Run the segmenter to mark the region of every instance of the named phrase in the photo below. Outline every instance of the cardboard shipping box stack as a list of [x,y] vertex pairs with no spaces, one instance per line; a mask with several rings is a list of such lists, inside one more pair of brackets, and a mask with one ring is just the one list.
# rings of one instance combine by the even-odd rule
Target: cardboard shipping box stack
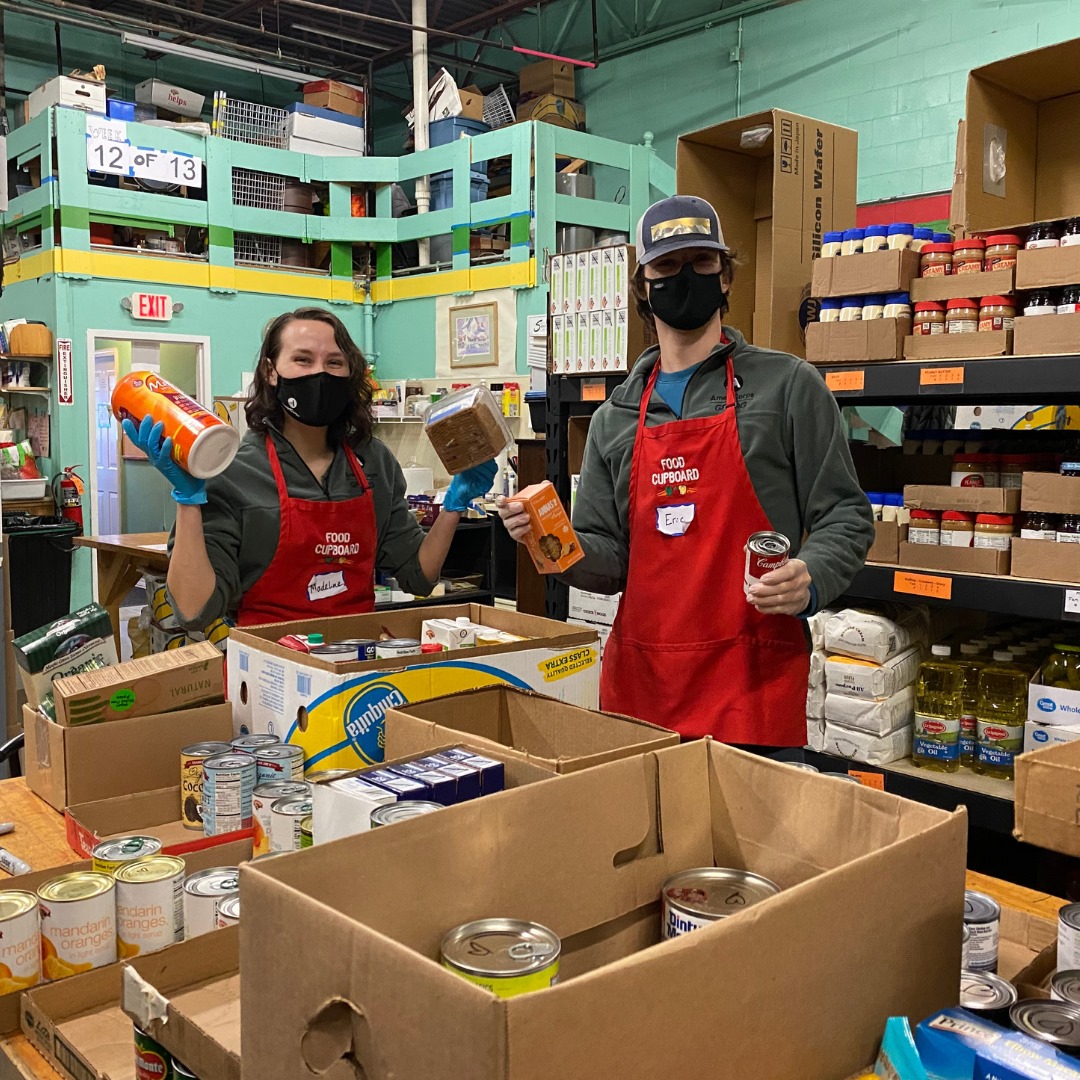
[[[662,1076],[701,1068],[701,1061],[724,1061],[724,1075],[800,1076],[804,1080],[836,1080],[874,1057],[887,1016],[921,1016],[955,1001],[960,954],[966,839],[965,812],[948,813],[702,741],[622,760],[410,822],[240,870],[244,915],[241,926],[242,1059],[253,1076],[282,1077],[355,1071],[436,1079],[541,1080],[595,1077],[598,1060],[609,1076]],[[515,998],[497,999],[448,971],[437,962],[443,935],[465,921],[495,915],[539,921],[562,938],[559,985]],[[777,882],[784,891],[747,914],[660,944],[660,892],[677,870],[713,865],[751,868]],[[281,971],[289,970],[289,994],[281,994]],[[784,1016],[784,1038],[775,1038],[776,1016]],[[342,964],[341,956],[363,957],[361,964]],[[873,969],[870,981],[850,975]]]
[[519,72],[519,98],[515,116],[518,121],[534,120],[585,131],[586,118],[585,107],[577,98],[575,82],[575,66],[565,61],[547,59],[524,66]]
[[755,345],[805,356],[798,311],[810,288],[814,261],[820,254],[823,232],[854,227],[856,218],[856,168],[858,136],[855,131],[774,108],[680,136],[677,151],[677,191],[705,198],[717,208],[725,238],[739,262],[728,320]]
[[[1072,543],[1014,538],[1012,549],[1012,576],[1039,579],[1080,584],[1080,546]],[[1024,511],[1043,512],[1062,515],[1080,515],[1080,478],[1047,473],[1024,473],[1020,507]]]

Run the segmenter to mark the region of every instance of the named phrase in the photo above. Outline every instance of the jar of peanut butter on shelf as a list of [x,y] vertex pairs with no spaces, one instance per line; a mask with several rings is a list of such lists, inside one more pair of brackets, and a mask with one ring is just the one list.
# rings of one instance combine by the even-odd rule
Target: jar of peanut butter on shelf
[[952,334],[963,333],[973,333],[978,331],[979,317],[979,306],[969,298],[955,298],[947,301],[946,308],[946,333]]
[[984,255],[984,270],[990,271],[1016,268],[1017,253],[1021,245],[1021,239],[1018,235],[1009,233],[993,234],[987,237]]
[[952,263],[953,275],[982,272],[985,249],[985,242],[981,237],[959,239],[954,241]]
[[953,243],[930,243],[924,245],[920,253],[920,276],[924,278],[947,276],[951,275],[953,271]]
[[982,513],[977,515],[975,521],[973,546],[977,548],[987,548],[1007,551],[1011,549],[1011,542],[1017,531],[1014,515]]
[[979,309],[978,331],[1013,330],[1016,311],[1014,298],[1010,296],[988,296],[981,299]]
[[943,303],[932,301],[915,302],[914,309],[914,320],[912,330],[914,335],[932,335],[945,333],[945,307]]
[[974,514],[951,510],[943,512],[940,528],[940,546],[972,547],[974,538],[975,518]]

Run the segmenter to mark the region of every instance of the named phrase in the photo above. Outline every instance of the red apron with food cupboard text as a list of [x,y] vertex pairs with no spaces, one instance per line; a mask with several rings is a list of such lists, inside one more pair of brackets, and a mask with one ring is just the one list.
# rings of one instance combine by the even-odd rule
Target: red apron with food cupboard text
[[752,533],[772,529],[747,473],[737,430],[734,369],[728,356],[726,409],[717,416],[646,426],[647,409],[660,368],[658,361],[643,392],[633,453],[629,492],[630,538],[627,582],[602,664],[601,707],[667,726],[685,737],[709,736],[731,743],[791,746],[804,745],[809,658],[803,624],[794,616],[761,614],[746,600],[744,589],[744,545]]
[[280,529],[277,549],[269,567],[244,596],[239,607],[237,625],[244,626],[364,613],[374,610],[374,566],[377,537],[373,495],[358,459],[348,445],[343,446],[347,461],[361,488],[361,495],[342,501],[317,501],[290,498],[272,438],[266,436],[267,452],[279,495]]

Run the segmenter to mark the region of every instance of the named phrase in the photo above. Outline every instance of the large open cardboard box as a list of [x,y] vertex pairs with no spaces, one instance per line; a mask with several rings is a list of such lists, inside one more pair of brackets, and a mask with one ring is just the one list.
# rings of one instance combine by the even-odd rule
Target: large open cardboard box
[[[230,636],[228,656],[228,687],[236,732],[272,732],[304,749],[307,768],[357,768],[383,760],[383,716],[387,709],[465,689],[504,684],[535,690],[586,708],[596,708],[599,697],[599,651],[596,631],[475,603],[429,607],[235,629]],[[276,644],[283,635],[322,632],[326,641],[380,637],[384,629],[396,637],[418,639],[424,619],[453,619],[457,616],[528,639],[510,644],[396,659],[337,664]]]
[[677,151],[677,191],[705,198],[716,208],[727,245],[733,250],[739,264],[731,293],[728,321],[756,345],[804,356],[799,310],[812,278],[813,261],[820,253],[823,232],[854,227],[856,218],[857,133],[852,130],[774,108],[679,136]]
[[[244,1072],[267,1080],[292,1080],[303,1075],[416,1077],[425,1080],[592,1080],[603,1077],[655,1077],[697,1073],[710,1061],[715,1075],[766,1080],[837,1080],[875,1058],[885,1019],[896,1014],[919,1017],[957,1000],[967,818],[773,762],[706,740],[629,758],[283,858],[242,868],[241,978]],[[440,942],[447,931],[467,920],[494,915],[538,921],[558,933],[563,946],[559,985],[504,1001],[457,977],[438,964]],[[752,868],[779,883],[785,891],[737,916],[679,939],[660,943],[660,892],[671,873],[711,865]]]
[[[1023,754],[1016,760],[1014,834],[1016,838],[1030,844],[1080,858],[1080,821],[1078,817],[1078,792],[1080,788],[1080,741],[1074,741]],[[1080,701],[1080,693],[1054,690],[1054,697],[1040,693],[1053,688],[1037,687],[1034,683],[1029,691],[1036,704],[1044,698],[1056,708],[1050,713],[1044,713],[1030,718],[1068,723],[1069,719],[1059,711],[1062,707],[1055,697],[1065,693],[1072,699],[1071,718],[1075,723],[1078,710],[1075,703]]]
[[1080,102],[1080,39],[1074,39],[972,69],[967,80],[966,125],[963,152],[963,201],[966,207],[963,222],[968,234],[990,232],[1040,221],[1080,216],[1080,156],[1076,136],[1076,117]]
[[491,687],[451,695],[390,710],[386,715],[386,733],[402,753],[420,752],[431,746],[447,743],[465,734],[473,746],[506,752],[553,771],[568,773],[639,753],[679,744],[678,734],[640,720],[611,713],[591,712],[534,693],[506,687]]

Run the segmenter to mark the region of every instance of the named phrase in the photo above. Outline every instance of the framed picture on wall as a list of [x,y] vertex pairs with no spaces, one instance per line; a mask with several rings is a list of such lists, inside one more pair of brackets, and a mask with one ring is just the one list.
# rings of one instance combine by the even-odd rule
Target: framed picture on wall
[[498,366],[498,340],[499,336],[498,307],[494,302],[451,307],[449,311],[450,364],[452,368],[465,368],[483,366]]

